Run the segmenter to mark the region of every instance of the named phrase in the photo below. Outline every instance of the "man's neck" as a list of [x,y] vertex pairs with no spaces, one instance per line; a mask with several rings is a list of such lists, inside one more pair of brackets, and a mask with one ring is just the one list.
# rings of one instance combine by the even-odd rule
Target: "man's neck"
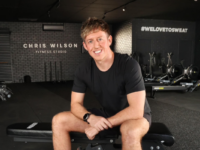
[[96,65],[100,71],[101,71],[105,72],[109,70],[113,64],[114,60],[114,53],[115,52],[111,51],[110,52],[106,57],[104,60],[100,61],[95,61]]

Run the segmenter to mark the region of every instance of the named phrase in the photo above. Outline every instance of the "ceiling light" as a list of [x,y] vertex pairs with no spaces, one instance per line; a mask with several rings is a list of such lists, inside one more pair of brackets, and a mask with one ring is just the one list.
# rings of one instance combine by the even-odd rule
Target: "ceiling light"
[[125,7],[123,7],[122,11],[126,11]]
[[43,31],[64,31],[64,24],[43,24],[42,27]]

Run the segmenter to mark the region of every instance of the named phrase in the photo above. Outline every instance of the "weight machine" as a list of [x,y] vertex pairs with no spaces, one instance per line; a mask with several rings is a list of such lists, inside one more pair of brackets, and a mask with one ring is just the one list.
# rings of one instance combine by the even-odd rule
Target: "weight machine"
[[11,90],[12,89],[10,89],[5,85],[0,83],[0,98],[2,101],[6,101],[6,98],[11,98],[11,94],[13,94]]
[[[168,53],[168,63],[166,66],[166,72],[160,76],[156,78],[157,77],[153,76],[152,66],[156,65],[155,64],[155,57],[154,53],[150,54],[149,52],[150,57],[149,76],[151,78],[144,78],[146,87],[151,87],[151,93],[150,97],[154,98],[156,90],[157,91],[173,91],[178,90],[176,91],[181,91],[188,92],[186,91],[192,92],[196,88],[199,86],[199,81],[196,80],[198,76],[199,72],[199,68],[195,66],[191,65],[188,68],[184,67],[183,62],[185,61],[181,61],[181,65],[172,65],[172,61],[171,59],[172,53]],[[184,82],[180,82],[179,86],[178,84],[180,80],[181,81],[186,80],[186,79],[191,81]],[[167,77],[167,80],[163,80],[166,79]]]

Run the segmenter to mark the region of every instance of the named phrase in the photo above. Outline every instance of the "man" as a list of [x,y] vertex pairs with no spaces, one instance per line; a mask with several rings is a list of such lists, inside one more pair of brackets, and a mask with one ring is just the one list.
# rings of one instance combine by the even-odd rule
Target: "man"
[[[94,139],[96,134],[108,131],[117,131],[117,127],[121,128],[117,132],[121,132],[122,138],[122,150],[141,150],[141,138],[148,132],[151,122],[151,117],[150,108],[145,97],[146,96],[144,84],[139,65],[133,58],[127,55],[115,53],[111,50],[110,46],[112,43],[112,37],[110,33],[108,24],[104,21],[96,18],[90,18],[81,26],[81,36],[83,40],[83,45],[84,47],[92,58],[79,66],[76,71],[71,97],[71,111],[59,113],[54,117],[52,122],[54,150],[71,150],[71,142],[69,132],[75,131],[85,133],[90,140]],[[87,110],[83,105],[85,93],[87,87],[91,89],[102,106],[102,110],[95,109]]]

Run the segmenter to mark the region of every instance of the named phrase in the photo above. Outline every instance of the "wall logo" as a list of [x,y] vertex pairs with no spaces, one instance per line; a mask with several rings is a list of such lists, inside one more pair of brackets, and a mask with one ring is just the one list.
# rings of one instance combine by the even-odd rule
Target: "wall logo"
[[[34,49],[34,50],[36,49],[35,53],[67,53],[66,49],[65,51],[64,49],[69,48],[78,48],[78,44],[76,43],[62,43],[64,44],[58,43],[52,43],[48,44],[44,43],[24,43],[23,46],[24,49]],[[58,50],[55,49],[60,49]],[[47,49],[49,50],[46,50]]]
[[141,29],[142,32],[164,32],[179,33],[187,33],[188,29],[189,28],[178,28],[164,27],[152,27],[142,26]]

